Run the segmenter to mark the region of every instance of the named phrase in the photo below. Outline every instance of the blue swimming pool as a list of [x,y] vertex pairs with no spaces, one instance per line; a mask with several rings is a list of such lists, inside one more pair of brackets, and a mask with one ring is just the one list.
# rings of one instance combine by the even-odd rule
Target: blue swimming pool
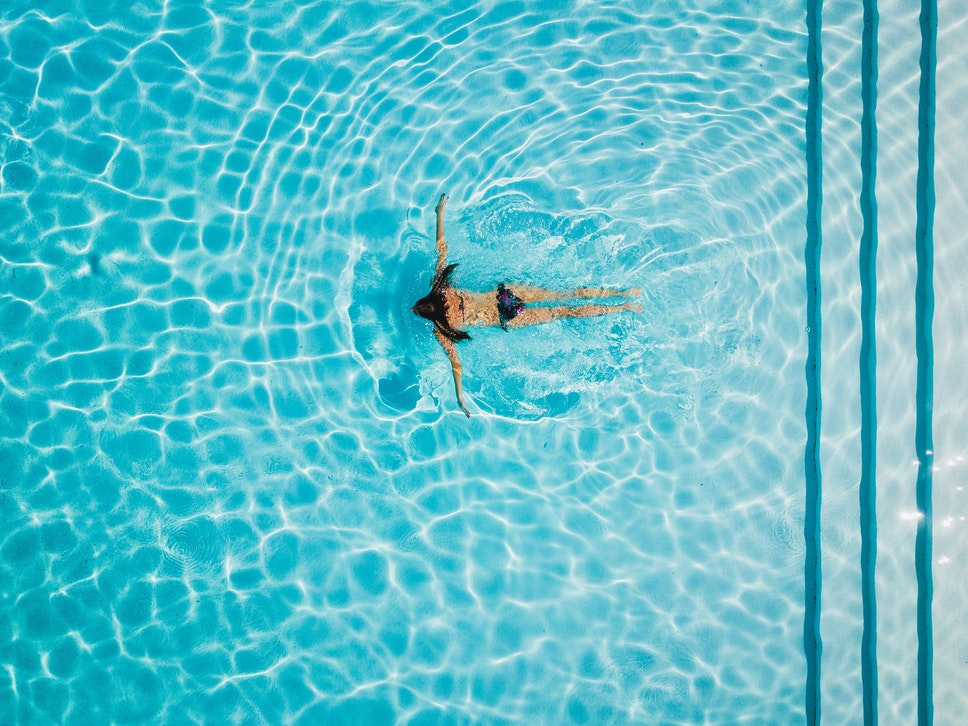
[[[701,2],[382,3],[264,2],[14,2],[0,11],[0,723],[568,724],[889,723],[955,723],[965,709],[964,542],[964,414],[957,363],[968,256],[959,225],[968,204],[959,192],[968,154],[957,120],[965,115],[966,9],[846,3]],[[457,407],[447,358],[410,305],[428,290],[434,266],[434,206],[448,191],[447,236],[458,285],[484,291],[509,280],[548,288],[641,287],[644,311],[515,330],[479,329],[460,348],[469,419]]]

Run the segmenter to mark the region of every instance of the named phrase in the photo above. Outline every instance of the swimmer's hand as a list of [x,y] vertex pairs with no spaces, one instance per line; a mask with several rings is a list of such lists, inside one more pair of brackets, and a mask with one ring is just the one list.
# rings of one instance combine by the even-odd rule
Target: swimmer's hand
[[458,361],[454,369],[455,389],[456,387],[457,400],[462,411],[463,411],[467,418],[470,418],[471,414],[464,403],[462,387],[462,369]]
[[435,208],[435,212],[439,214],[444,208],[448,199],[448,195],[446,193],[442,193],[437,204]]

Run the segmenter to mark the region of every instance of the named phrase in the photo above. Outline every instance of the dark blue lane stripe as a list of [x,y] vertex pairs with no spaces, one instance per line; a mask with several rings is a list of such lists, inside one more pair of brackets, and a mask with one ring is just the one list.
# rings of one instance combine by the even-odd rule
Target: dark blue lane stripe
[[876,256],[878,243],[877,220],[877,206],[875,190],[877,143],[876,113],[878,11],[875,0],[864,0],[864,14],[861,73],[862,78],[861,161],[862,174],[860,204],[864,224],[860,244],[859,257],[861,296],[860,311],[862,331],[860,358],[861,454],[861,476],[859,486],[861,553],[860,557],[863,622],[861,656],[864,720],[865,726],[877,725],[877,683],[875,570],[877,550],[876,493],[876,455],[877,433],[876,387]]
[[922,0],[920,17],[921,43],[918,130],[918,151],[916,247],[917,277],[915,296],[917,371],[915,444],[918,466],[916,501],[920,515],[915,544],[915,565],[918,587],[917,616],[918,651],[918,721],[921,726],[930,726],[933,722],[933,639],[931,610],[933,595],[932,564],[932,478],[933,456],[932,412],[933,402],[933,341],[932,330],[934,303],[933,276],[933,231],[935,200],[934,177],[935,87],[936,62],[937,0]]
[[820,677],[822,644],[820,634],[821,586],[820,531],[821,487],[820,458],[821,392],[820,382],[821,374],[820,344],[821,340],[821,281],[820,272],[822,188],[822,116],[821,0],[807,0],[807,60],[808,84],[805,128],[807,179],[807,207],[805,257],[807,307],[806,311],[808,349],[805,369],[807,389],[805,416],[806,427],[805,464],[805,505],[804,528],[805,543],[804,582],[805,607],[804,620],[804,650],[806,661],[805,715],[808,726],[819,725],[821,712]]

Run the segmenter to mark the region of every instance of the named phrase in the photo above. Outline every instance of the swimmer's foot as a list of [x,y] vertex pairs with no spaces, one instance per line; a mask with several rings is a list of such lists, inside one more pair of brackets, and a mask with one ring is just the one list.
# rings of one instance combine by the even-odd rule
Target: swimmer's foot
[[621,306],[622,308],[633,312],[640,313],[643,311],[643,306],[638,303],[626,303]]
[[448,199],[448,195],[446,193],[442,193],[437,204],[435,208],[435,212],[439,213],[445,206]]

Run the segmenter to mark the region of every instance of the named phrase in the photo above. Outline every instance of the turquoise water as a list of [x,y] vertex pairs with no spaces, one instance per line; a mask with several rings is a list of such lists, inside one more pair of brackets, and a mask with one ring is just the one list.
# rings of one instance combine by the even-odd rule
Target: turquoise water
[[[0,14],[0,385],[0,711],[8,723],[670,723],[804,723],[804,277],[806,41],[802,6],[772,3],[483,4],[432,9],[426,4],[240,3],[11,3]],[[520,331],[480,330],[461,349],[470,420],[456,407],[447,359],[409,306],[427,290],[434,261],[434,202],[448,191],[447,234],[459,286],[483,290],[510,279],[557,289],[591,285],[642,288],[643,314],[560,322]]]

